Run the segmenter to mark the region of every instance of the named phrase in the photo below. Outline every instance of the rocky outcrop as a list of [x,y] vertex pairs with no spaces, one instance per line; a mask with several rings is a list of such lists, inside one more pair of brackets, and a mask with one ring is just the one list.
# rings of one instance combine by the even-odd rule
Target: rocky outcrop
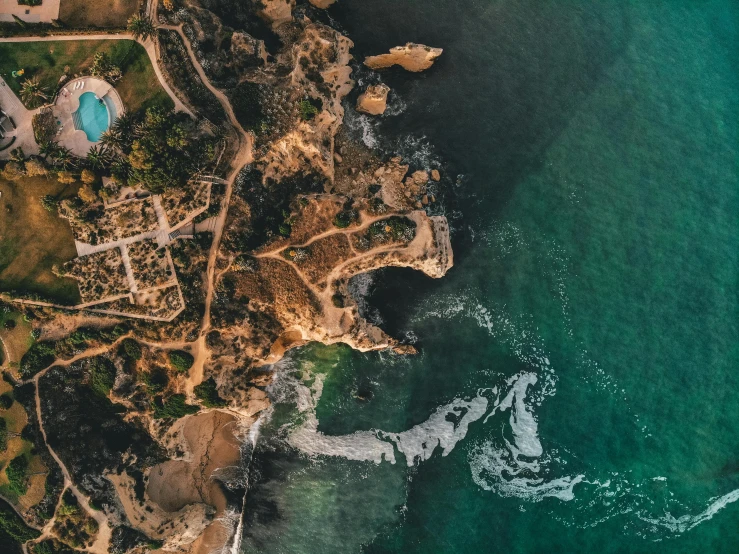
[[359,96],[356,108],[358,112],[365,113],[371,115],[380,115],[384,113],[387,107],[387,97],[390,89],[387,85],[380,83],[381,84],[368,86],[364,93]]
[[415,72],[421,72],[431,67],[436,59],[442,54],[443,50],[439,48],[433,48],[425,45],[408,43],[404,46],[393,47],[388,54],[367,57],[364,62],[365,65],[373,69],[382,69],[390,67],[394,65],[399,65],[408,71]]
[[[290,239],[278,239],[255,252],[249,271],[230,271],[222,276],[233,290],[233,306],[239,306],[242,297],[247,304],[227,318],[237,324],[219,329],[221,343],[238,345],[228,355],[246,356],[249,364],[255,366],[276,362],[288,348],[313,341],[329,344],[342,342],[362,352],[399,346],[397,341],[361,317],[356,303],[348,292],[348,280],[357,275],[390,266],[415,268],[433,278],[441,278],[453,264],[448,225],[442,216],[429,217],[423,210],[406,211],[393,209],[377,199],[359,201],[354,208],[347,208],[352,200],[334,195],[315,195],[293,217],[293,232]],[[420,182],[428,179],[426,172],[418,171],[407,179]],[[408,168],[400,165],[398,173],[401,180]]]
[[261,4],[264,6],[259,14],[263,19],[271,23],[272,27],[276,28],[292,19],[292,10],[295,6],[295,0],[261,0]]
[[337,1],[335,0],[309,0],[312,5],[318,8],[322,9],[326,9],[332,5]]

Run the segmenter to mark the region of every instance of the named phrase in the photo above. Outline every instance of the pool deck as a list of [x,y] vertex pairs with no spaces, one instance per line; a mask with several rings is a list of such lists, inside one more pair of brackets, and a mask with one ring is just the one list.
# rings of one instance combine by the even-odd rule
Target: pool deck
[[121,99],[112,85],[100,79],[93,77],[82,77],[69,81],[60,91],[52,109],[55,116],[60,123],[57,138],[58,143],[67,148],[76,156],[85,157],[91,148],[96,144],[88,140],[87,136],[83,130],[75,130],[72,115],[79,107],[81,95],[87,92],[93,92],[99,99],[107,95],[111,99],[116,111],[113,119],[121,115],[124,109]]

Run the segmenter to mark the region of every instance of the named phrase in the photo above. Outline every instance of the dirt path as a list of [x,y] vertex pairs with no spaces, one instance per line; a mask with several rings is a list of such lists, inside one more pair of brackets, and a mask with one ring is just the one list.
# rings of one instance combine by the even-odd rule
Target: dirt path
[[[64,489],[69,488],[73,493],[84,510],[97,522],[99,527],[95,543],[85,551],[95,554],[107,554],[110,550],[110,542],[112,534],[112,529],[107,517],[104,512],[92,509],[88,498],[78,489],[65,465],[49,444],[43,422],[39,389],[39,380],[54,367],[66,367],[82,359],[98,355],[107,352],[117,346],[119,342],[129,335],[124,335],[111,344],[87,350],[67,360],[57,361],[35,375],[31,380],[23,383],[33,382],[35,387],[35,393],[36,415],[45,445],[62,472],[64,480]],[[51,535],[53,526],[56,520],[56,510],[50,521],[43,527],[41,540]],[[57,506],[57,510],[61,499],[61,494]]]

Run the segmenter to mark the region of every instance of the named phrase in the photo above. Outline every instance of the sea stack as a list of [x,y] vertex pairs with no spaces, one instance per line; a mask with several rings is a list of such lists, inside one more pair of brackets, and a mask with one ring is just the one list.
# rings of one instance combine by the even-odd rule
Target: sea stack
[[389,53],[380,55],[367,57],[364,62],[365,65],[373,69],[382,69],[390,67],[394,65],[399,65],[408,71],[415,72],[421,72],[431,67],[436,59],[442,54],[443,50],[439,48],[434,48],[420,44],[408,43],[404,46],[399,46],[390,49]]
[[356,107],[356,111],[372,115],[380,115],[384,113],[387,107],[387,97],[390,89],[387,85],[380,83],[381,84],[368,86],[364,93],[359,96]]

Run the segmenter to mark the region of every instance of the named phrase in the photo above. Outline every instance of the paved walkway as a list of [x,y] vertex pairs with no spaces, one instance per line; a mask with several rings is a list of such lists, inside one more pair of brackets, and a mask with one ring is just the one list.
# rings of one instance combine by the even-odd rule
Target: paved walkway
[[88,40],[134,40],[144,47],[148,55],[153,68],[161,86],[174,102],[176,111],[184,112],[193,117],[195,117],[193,113],[175,94],[166,81],[160,69],[155,47],[154,41],[150,39],[145,41],[135,39],[132,34],[127,33],[109,34],[71,35],[61,35],[57,36],[51,35],[42,37],[36,36],[3,38],[0,42],[12,42],[16,43],[29,42],[77,41]]
[[10,134],[17,137],[12,147],[0,152],[0,159],[9,159],[11,150],[17,147],[21,147],[26,155],[38,154],[38,146],[35,141],[32,125],[32,117],[39,110],[27,110],[20,100],[14,93],[8,84],[0,76],[0,108],[8,114],[13,120],[16,126],[15,132]]

